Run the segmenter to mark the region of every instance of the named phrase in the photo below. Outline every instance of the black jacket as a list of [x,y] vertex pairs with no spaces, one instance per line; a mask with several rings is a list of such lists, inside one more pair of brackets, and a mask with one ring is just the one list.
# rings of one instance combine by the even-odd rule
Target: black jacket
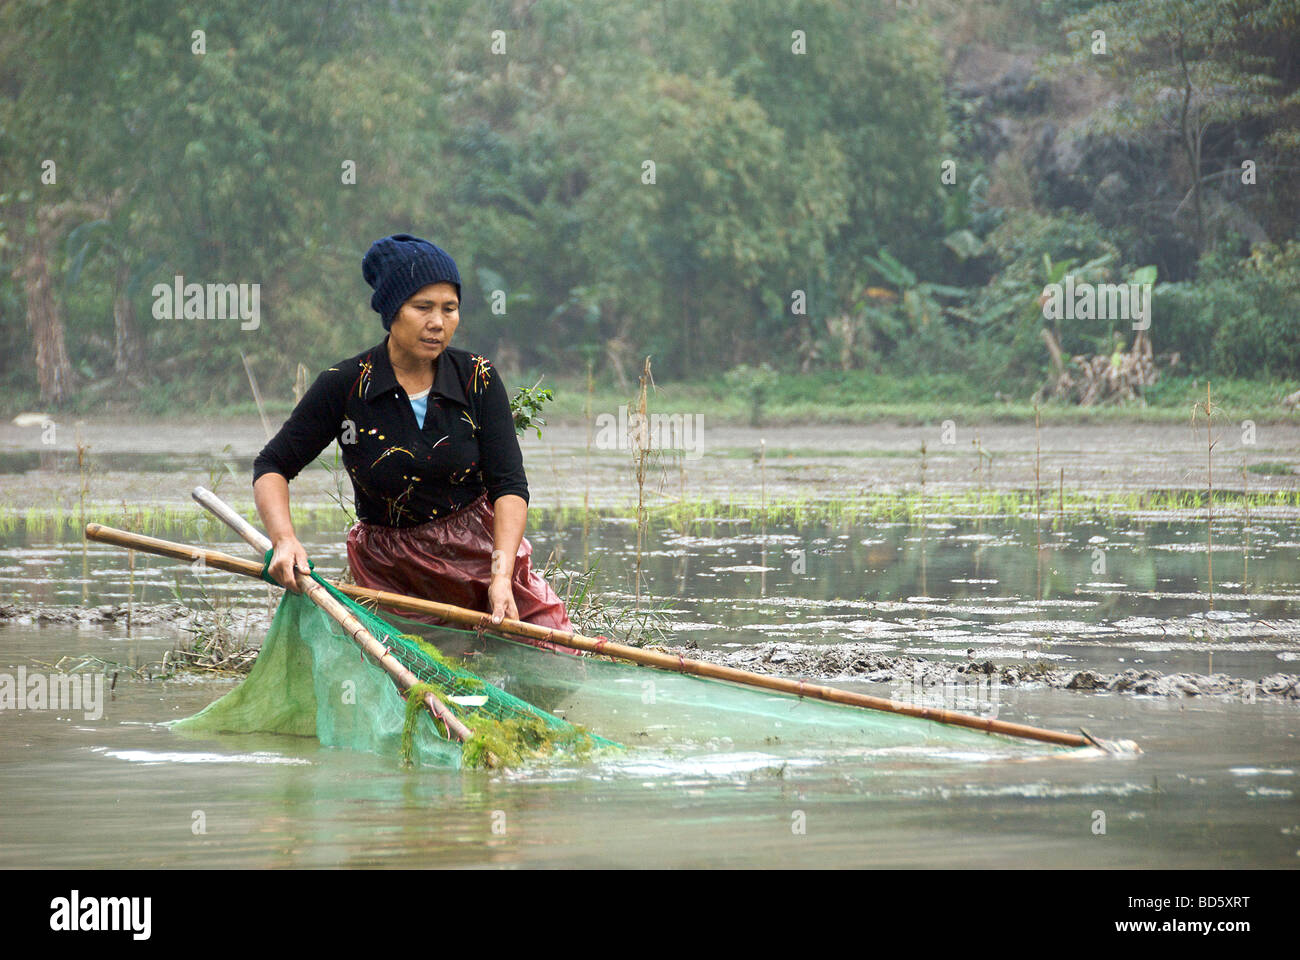
[[527,482],[506,389],[499,374],[485,358],[450,346],[439,356],[423,429],[418,427],[408,396],[397,381],[385,341],[321,373],[274,438],[269,441],[254,462],[254,480],[273,471],[291,480],[334,440],[338,440],[344,464],[353,484],[358,519],[381,526],[414,526],[467,506],[486,490],[490,502],[510,493],[528,499]]

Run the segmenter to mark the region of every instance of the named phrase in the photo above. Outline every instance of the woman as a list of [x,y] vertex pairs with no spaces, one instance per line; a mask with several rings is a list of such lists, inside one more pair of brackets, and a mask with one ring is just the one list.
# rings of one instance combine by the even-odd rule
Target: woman
[[375,241],[363,259],[362,274],[374,291],[371,302],[389,333],[383,342],[322,372],[278,433],[263,449],[254,463],[254,500],[274,548],[269,574],[288,589],[295,589],[293,570],[308,570],[308,559],[290,521],[288,484],[336,438],[354,489],[358,521],[348,533],[347,552],[351,572],[358,585],[490,611],[493,624],[507,617],[566,631],[573,629],[562,601],[531,565],[532,546],[524,536],[528,499],[527,483],[506,388],[486,358],[449,346],[459,324],[460,277],[449,254],[422,239],[401,233]]

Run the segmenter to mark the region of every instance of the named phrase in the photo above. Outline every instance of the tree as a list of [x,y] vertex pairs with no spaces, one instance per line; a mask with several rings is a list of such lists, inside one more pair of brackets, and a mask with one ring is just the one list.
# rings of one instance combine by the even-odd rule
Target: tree
[[[1297,79],[1292,61],[1300,36],[1300,17],[1292,0],[1122,0],[1098,5],[1067,19],[1064,24],[1075,61],[1107,70],[1125,81],[1125,96],[1099,124],[1100,129],[1131,132],[1162,129],[1174,137],[1186,165],[1187,193],[1170,213],[1175,220],[1190,203],[1192,239],[1199,254],[1207,248],[1205,189],[1216,177],[1240,175],[1240,167],[1234,164],[1220,170],[1207,170],[1207,139],[1214,131],[1231,132],[1253,118],[1271,125],[1270,141],[1277,146],[1297,143],[1299,129],[1292,101]],[[1098,42],[1105,42],[1105,54],[1099,54]]]
[[[0,9],[0,32],[7,38],[0,83],[7,95],[0,106],[8,168],[19,171],[4,229],[6,259],[23,287],[42,400],[67,400],[73,368],[128,373],[136,356],[148,354],[156,370],[189,391],[221,381],[217,397],[228,401],[239,388],[240,350],[291,368],[303,344],[314,350],[313,363],[336,359],[353,338],[339,335],[338,302],[357,299],[359,257],[384,212],[397,209],[386,167],[408,170],[431,131],[427,81],[408,65],[427,39],[417,31],[393,29],[393,14],[369,5],[265,5],[246,0],[191,6],[156,0],[121,6],[74,0],[54,4],[17,0]],[[269,322],[248,331],[230,320],[157,321],[145,305],[145,334],[136,336],[137,308],[155,285],[178,275],[199,283],[258,283]],[[78,320],[79,337],[60,350],[63,291],[53,282],[64,264],[93,265],[103,259],[96,290],[79,293],[91,314]],[[355,191],[341,181],[341,164],[350,159],[364,168]],[[54,159],[59,178],[49,185],[37,181],[38,164]],[[62,245],[71,235],[83,241],[66,253]],[[114,342],[112,351],[95,350],[97,340]],[[90,229],[99,218],[107,221],[102,235]]]

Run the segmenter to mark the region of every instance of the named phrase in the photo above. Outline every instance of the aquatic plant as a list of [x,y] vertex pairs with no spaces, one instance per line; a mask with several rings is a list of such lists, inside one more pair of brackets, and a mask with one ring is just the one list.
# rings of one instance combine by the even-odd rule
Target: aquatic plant
[[637,494],[636,528],[637,532],[634,586],[637,607],[640,603],[642,572],[643,547],[648,528],[648,518],[645,503],[645,481],[650,463],[662,453],[652,445],[649,429],[649,420],[647,406],[647,387],[653,384],[650,357],[647,355],[639,382],[638,396],[635,403],[636,410],[631,443]]
[[1212,459],[1217,440],[1213,435],[1212,425],[1214,415],[1223,411],[1213,403],[1210,381],[1206,383],[1206,400],[1203,405],[1198,402],[1192,405],[1192,425],[1195,426],[1198,412],[1203,412],[1206,421],[1207,461],[1206,489],[1207,493],[1207,523],[1206,527],[1207,547],[1208,602],[1211,610],[1214,604],[1212,556],[1213,558],[1213,513],[1214,501]]
[[405,715],[400,744],[400,756],[403,764],[409,766],[414,762],[414,732],[424,709],[423,700],[425,693],[434,693],[473,734],[463,745],[461,756],[464,767],[492,769],[516,767],[528,761],[543,759],[563,753],[579,761],[585,760],[597,744],[584,728],[576,726],[553,727],[538,717],[498,718],[477,710],[462,708],[450,693],[435,683],[418,683],[407,691]]
[[[691,498],[643,507],[650,528],[668,528],[680,533],[695,533],[722,520],[761,523],[765,515],[769,523],[796,526],[892,521],[918,521],[924,517],[1034,518],[1038,499],[1032,489],[979,490],[975,489],[946,490],[938,494],[915,489],[898,491],[867,491],[847,497],[816,499],[805,493],[769,499],[765,506],[759,498],[749,501]],[[1192,489],[1137,491],[1070,491],[1061,484],[1058,494],[1058,514],[1080,516],[1108,515],[1116,519],[1137,514],[1186,513],[1205,509],[1206,492]],[[1277,508],[1293,510],[1300,507],[1300,490],[1252,491],[1217,491],[1214,498],[1215,516],[1221,516],[1230,510]],[[635,519],[638,511],[633,507],[592,508],[593,515],[610,519]],[[549,524],[561,508],[535,507],[529,513]]]
[[603,637],[612,641],[632,646],[643,646],[667,640],[664,628],[667,618],[665,611],[666,601],[651,606],[639,605],[628,607],[614,602],[615,593],[598,589],[600,558],[581,570],[570,570],[553,564],[553,554],[541,574],[563,599],[569,616],[577,631],[589,636]]
[[510,401],[510,407],[516,432],[521,435],[531,429],[541,439],[541,427],[546,425],[546,420],[539,416],[545,404],[550,403],[554,398],[553,389],[540,389],[541,378],[532,388],[520,387]]
[[190,623],[181,628],[191,635],[189,644],[176,646],[170,653],[172,670],[191,669],[209,673],[235,675],[248,673],[255,661],[259,648],[252,643],[253,618],[245,616],[239,624],[227,598],[212,599],[199,578],[195,577],[195,593],[182,591],[179,574],[172,585],[172,596],[191,613]]

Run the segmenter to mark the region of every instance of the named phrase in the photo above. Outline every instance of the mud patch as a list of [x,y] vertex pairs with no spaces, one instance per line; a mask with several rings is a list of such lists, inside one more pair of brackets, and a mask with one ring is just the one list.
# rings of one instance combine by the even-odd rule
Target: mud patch
[[875,645],[867,643],[844,643],[831,646],[770,642],[727,650],[706,650],[693,647],[665,647],[670,653],[757,672],[816,680],[854,680],[876,683],[909,682],[932,686],[996,678],[1002,686],[1170,697],[1215,697],[1249,701],[1260,699],[1300,702],[1300,675],[1275,673],[1258,679],[1235,677],[1224,674],[1163,673],[1132,668],[1117,673],[1045,667],[1001,666],[988,659],[954,663],[881,653]]
[[87,626],[100,626],[127,622],[128,616],[133,625],[169,623],[181,629],[193,626],[197,618],[195,614],[181,604],[137,604],[130,608],[125,604],[106,604],[88,607],[61,605],[36,605],[0,603],[0,622],[20,625],[43,624],[57,624]]

